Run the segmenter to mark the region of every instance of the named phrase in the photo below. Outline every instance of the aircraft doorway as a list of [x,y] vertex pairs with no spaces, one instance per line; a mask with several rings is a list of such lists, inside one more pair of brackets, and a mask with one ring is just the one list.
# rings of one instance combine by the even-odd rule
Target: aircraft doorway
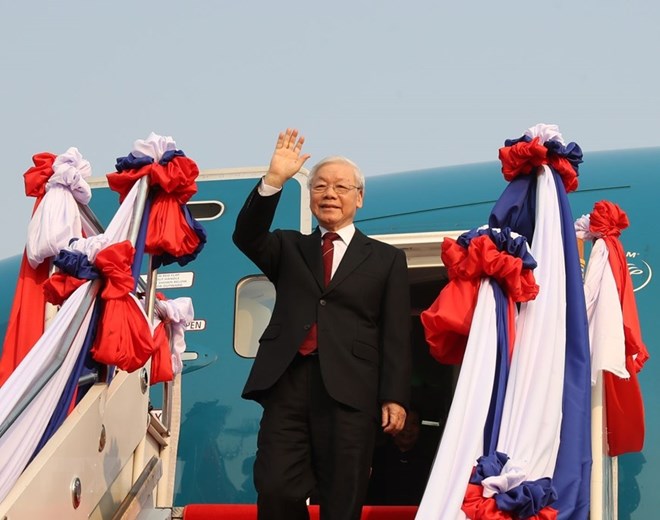
[[432,464],[439,444],[449,411],[460,367],[439,364],[430,354],[420,319],[420,313],[429,307],[447,282],[446,269],[440,265],[409,269],[411,306],[411,344],[413,359],[413,372],[411,394],[411,408],[404,430],[394,438],[385,434],[379,436],[375,449],[367,503],[374,505],[418,505],[421,500]]

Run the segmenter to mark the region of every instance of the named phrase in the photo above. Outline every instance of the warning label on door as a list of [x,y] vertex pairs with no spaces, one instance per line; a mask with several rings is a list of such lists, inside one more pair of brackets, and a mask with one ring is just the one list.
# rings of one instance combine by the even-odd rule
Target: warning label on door
[[[156,288],[159,289],[187,288],[192,287],[194,279],[194,272],[174,272],[172,273],[158,273]],[[146,276],[142,274],[141,278],[146,282]]]

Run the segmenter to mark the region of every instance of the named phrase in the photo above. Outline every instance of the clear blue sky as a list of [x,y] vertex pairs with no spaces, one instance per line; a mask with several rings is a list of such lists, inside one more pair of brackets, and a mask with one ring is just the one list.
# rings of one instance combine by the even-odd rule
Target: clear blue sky
[[586,152],[607,149],[659,146],[660,70],[658,66],[660,3],[655,0],[632,1],[474,2],[362,0],[305,1],[153,0],[104,2],[92,0],[18,2],[3,0],[0,21],[0,135],[4,153],[0,206],[5,222],[0,257],[21,252],[33,200],[23,196],[22,176],[37,151],[60,153],[75,145],[91,163],[95,177],[113,170],[115,157],[128,154],[135,139],[146,137],[150,131],[174,137],[180,147],[203,168],[265,165],[279,129],[294,125],[304,131],[312,161],[334,153],[350,156],[370,175],[444,165],[494,160],[504,139],[517,136],[537,122],[558,123],[566,139],[578,142]]

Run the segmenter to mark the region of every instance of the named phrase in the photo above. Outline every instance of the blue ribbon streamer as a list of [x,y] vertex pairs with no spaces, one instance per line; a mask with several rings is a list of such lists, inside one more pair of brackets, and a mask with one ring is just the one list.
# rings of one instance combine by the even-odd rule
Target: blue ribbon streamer
[[[128,170],[133,170],[141,168],[154,162],[154,158],[147,156],[137,157],[130,152],[127,156],[117,158],[115,166],[117,172],[122,172]],[[160,165],[165,166],[176,157],[185,157],[185,153],[181,150],[170,150],[163,153],[163,155],[159,161]]]

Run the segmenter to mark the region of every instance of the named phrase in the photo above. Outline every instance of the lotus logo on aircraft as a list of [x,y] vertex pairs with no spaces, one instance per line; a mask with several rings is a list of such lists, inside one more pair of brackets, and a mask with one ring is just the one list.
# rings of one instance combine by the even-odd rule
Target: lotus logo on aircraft
[[652,268],[648,263],[641,259],[638,252],[626,252],[628,269],[633,283],[634,291],[639,291],[648,285],[652,278]]

